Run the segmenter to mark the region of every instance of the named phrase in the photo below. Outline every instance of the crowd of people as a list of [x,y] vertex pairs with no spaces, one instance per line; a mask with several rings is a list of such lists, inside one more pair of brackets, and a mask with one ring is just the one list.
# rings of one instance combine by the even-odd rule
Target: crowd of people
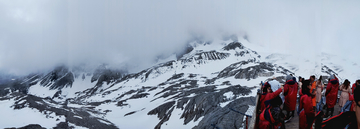
[[[305,80],[304,78],[300,77],[298,79],[292,75],[287,75],[285,78],[285,83],[281,84],[275,79],[268,81],[262,85],[262,93],[259,102],[260,109],[258,115],[259,119],[257,127],[261,129],[285,129],[285,124],[292,121],[291,120],[295,115],[295,111],[299,118],[299,129],[309,129],[314,128],[318,129],[337,128],[350,128],[348,129],[356,128],[360,129],[360,88],[355,88],[360,86],[360,80],[358,80],[351,86],[350,81],[346,79],[342,84],[334,74],[330,76],[325,87],[322,75],[317,79],[313,74],[310,78]],[[334,108],[337,102],[340,110],[338,110],[339,114],[334,116]],[[339,91],[341,91],[340,97],[338,98]]]

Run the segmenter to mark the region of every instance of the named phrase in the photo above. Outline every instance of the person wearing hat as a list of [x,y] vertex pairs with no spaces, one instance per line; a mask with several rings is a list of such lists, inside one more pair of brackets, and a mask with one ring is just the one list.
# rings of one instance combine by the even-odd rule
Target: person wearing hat
[[336,129],[341,128],[356,129],[360,129],[360,88],[356,87],[353,93],[354,99],[353,103],[355,103],[353,109],[354,107],[354,111],[352,111],[344,112],[338,115],[332,117],[322,122],[322,128],[325,129]]
[[274,82],[270,81],[265,83],[263,89],[263,93],[260,98],[260,105],[261,103],[260,108],[261,106],[260,110],[263,111],[266,107],[267,105],[265,103],[269,104],[269,100],[273,99],[278,96],[279,96],[279,95],[282,91],[285,88],[279,85],[281,84]]
[[[284,106],[284,110],[286,110],[287,114],[286,113],[285,123],[289,121],[294,115],[296,104],[297,94],[298,90],[298,86],[296,82],[294,81],[292,76],[288,75],[286,77],[286,82],[284,86],[284,93],[285,99]],[[291,111],[291,115],[290,113]]]

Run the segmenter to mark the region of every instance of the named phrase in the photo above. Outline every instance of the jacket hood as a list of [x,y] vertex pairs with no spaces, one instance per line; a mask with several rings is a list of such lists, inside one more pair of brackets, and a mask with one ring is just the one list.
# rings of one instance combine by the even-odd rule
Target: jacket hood
[[296,82],[293,80],[289,80],[285,83],[289,85],[294,85]]
[[330,80],[330,83],[335,85],[336,83],[337,85],[338,81],[337,79],[334,79]]
[[329,79],[331,80],[335,79],[335,76],[333,75],[331,75]]
[[286,81],[292,80],[294,78],[290,75],[287,75],[286,77]]

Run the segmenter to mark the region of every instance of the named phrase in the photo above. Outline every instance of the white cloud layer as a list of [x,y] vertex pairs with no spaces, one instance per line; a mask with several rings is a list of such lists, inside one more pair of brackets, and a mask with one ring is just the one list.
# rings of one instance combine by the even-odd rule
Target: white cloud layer
[[193,35],[200,35],[210,38],[225,34],[241,34],[246,33],[250,41],[268,48],[273,52],[298,54],[308,58],[312,58],[322,52],[326,52],[342,56],[354,55],[353,60],[356,60],[357,50],[360,46],[360,1],[337,2],[333,1],[305,1],[300,2],[286,1],[265,1],[259,2],[234,0],[222,1],[194,1],[190,0],[180,1],[165,1],[157,0],[153,1],[139,0],[126,1],[119,0],[97,1],[32,1],[9,0],[0,2],[0,71],[9,73],[22,74],[49,69],[58,64],[76,65],[81,64],[98,64],[105,63],[121,67],[125,65],[133,72],[151,66],[158,56],[163,54],[167,55],[180,50]]

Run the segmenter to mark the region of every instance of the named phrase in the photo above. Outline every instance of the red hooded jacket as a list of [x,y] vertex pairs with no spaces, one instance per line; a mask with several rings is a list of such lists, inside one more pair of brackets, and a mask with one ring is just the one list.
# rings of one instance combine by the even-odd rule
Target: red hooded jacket
[[354,94],[354,91],[356,87],[356,83],[355,82],[352,86],[352,94]]
[[300,104],[299,110],[305,109],[300,113],[299,118],[299,124],[300,129],[310,129],[312,125],[313,121],[315,117],[315,113],[314,109],[312,105],[312,97],[305,94],[301,96],[299,104]]
[[[262,113],[260,114],[259,121],[259,126],[258,124],[259,129],[277,129],[283,125],[278,121],[275,120],[271,111],[272,106],[267,106],[269,107],[262,111]],[[275,114],[280,112],[276,112],[275,110],[276,113]],[[280,111],[281,113],[281,110],[277,110]],[[278,109],[280,109],[279,107]]]
[[285,96],[284,109],[288,111],[294,111],[296,106],[296,102],[298,89],[298,85],[295,81],[291,80],[290,80],[286,82],[284,86],[284,94]]
[[299,115],[299,129],[306,129],[307,125],[307,121],[305,113],[305,111],[301,111]]
[[354,103],[355,105],[354,99],[354,95],[353,94],[349,96],[349,101],[353,101],[351,106],[350,111],[354,111],[354,105],[355,107]]
[[261,111],[263,111],[266,107],[265,102],[269,100],[273,99],[277,96],[282,92],[282,90],[280,87],[277,91],[270,93],[266,93],[262,94],[261,99],[260,97]]
[[339,86],[339,82],[338,78],[334,77],[336,78],[331,80],[330,81],[327,86],[326,91],[326,95],[325,93],[326,99],[327,108],[333,108],[335,106],[337,99],[338,92]]

